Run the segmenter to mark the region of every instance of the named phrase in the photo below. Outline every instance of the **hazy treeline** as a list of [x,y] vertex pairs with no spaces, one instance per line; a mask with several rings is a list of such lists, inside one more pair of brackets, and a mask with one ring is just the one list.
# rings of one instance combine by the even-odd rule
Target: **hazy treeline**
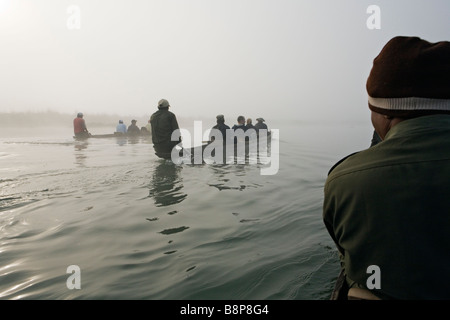
[[[23,128],[54,127],[73,128],[73,120],[77,113],[71,114],[48,110],[43,112],[0,112],[0,128]],[[91,114],[88,112],[83,112],[88,130],[91,128],[104,128],[112,133],[114,131],[119,120],[123,120],[126,125],[130,125],[133,119],[137,120],[137,126],[141,127],[146,125],[151,115],[151,113],[134,117],[114,114]],[[190,128],[194,125],[194,121],[203,121],[203,130],[210,128],[216,124],[215,114],[206,115],[202,118],[182,117],[177,116],[178,122],[181,128]],[[235,117],[226,117],[226,122],[230,127],[237,122]],[[285,123],[289,122],[289,119],[282,121]],[[255,123],[255,119],[252,121]]]
[[[47,111],[45,112],[9,112],[11,113],[0,112],[0,126],[5,127],[39,127],[58,126],[60,127],[73,126],[73,120],[76,116],[76,114],[61,113],[54,111]],[[115,127],[120,119],[124,121],[128,126],[131,122],[131,120],[136,119],[138,126],[145,126],[150,116],[141,116],[137,117],[103,114],[90,114],[86,111],[84,114],[84,118],[88,127],[108,127],[115,128]]]

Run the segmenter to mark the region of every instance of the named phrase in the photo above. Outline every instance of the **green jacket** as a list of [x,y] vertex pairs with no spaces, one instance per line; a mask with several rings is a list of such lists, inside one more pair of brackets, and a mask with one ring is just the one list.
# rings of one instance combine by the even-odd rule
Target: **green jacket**
[[171,142],[171,136],[174,130],[179,129],[179,126],[175,115],[166,108],[165,109],[161,109],[157,111],[152,115],[150,119],[152,134],[152,141],[155,145],[159,144],[163,144],[172,145],[179,143],[177,142]]
[[392,128],[382,142],[368,149],[352,155],[337,164],[330,172],[325,185],[323,215],[324,222],[341,255],[341,263],[347,274],[347,282],[356,282],[356,286],[365,287],[368,279],[372,274],[366,269],[373,264],[380,268],[381,289],[373,289],[373,293],[382,298],[405,299],[450,299],[450,115],[433,115],[403,121]]

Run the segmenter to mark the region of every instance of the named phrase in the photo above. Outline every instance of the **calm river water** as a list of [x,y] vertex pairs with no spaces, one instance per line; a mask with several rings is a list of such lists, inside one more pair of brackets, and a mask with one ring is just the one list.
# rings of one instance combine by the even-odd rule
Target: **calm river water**
[[[344,155],[369,147],[372,131],[368,125],[331,125],[304,124],[297,126],[279,126],[279,169],[276,175],[261,175],[260,165],[176,165],[156,157],[149,140],[92,139],[85,141],[73,141],[71,128],[0,131],[0,299],[243,299],[318,300],[329,299],[339,268],[336,250],[322,223],[323,187],[329,168]],[[67,268],[72,265],[79,266],[81,289],[69,289]]]

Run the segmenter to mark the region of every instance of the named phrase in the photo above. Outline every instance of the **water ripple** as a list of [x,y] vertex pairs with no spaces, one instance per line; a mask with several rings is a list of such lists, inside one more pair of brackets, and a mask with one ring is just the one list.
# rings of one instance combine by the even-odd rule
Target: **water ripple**
[[160,233],[166,235],[173,234],[185,231],[185,230],[189,229],[189,227],[183,226],[182,227],[166,229],[158,233]]
[[[8,297],[12,296],[17,293],[21,292],[37,283],[41,277],[37,276],[33,276],[33,277],[26,278],[24,279],[20,282],[15,284],[1,292],[0,293],[0,298]],[[18,295],[20,296],[13,298],[16,299],[20,299],[24,297],[23,295]],[[3,281],[8,280],[3,278]]]

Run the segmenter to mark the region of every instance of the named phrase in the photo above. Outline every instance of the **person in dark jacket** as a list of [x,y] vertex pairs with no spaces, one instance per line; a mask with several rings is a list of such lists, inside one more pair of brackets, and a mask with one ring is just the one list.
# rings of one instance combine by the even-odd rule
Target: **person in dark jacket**
[[450,41],[431,43],[417,37],[394,37],[384,47],[375,59],[366,84],[372,123],[377,134],[382,141],[365,150],[353,154],[342,160],[330,170],[324,188],[323,218],[325,225],[339,252],[342,267],[343,287],[349,287],[347,297],[362,299],[450,300],[450,242],[448,238],[450,227],[450,189],[448,185],[450,175]]
[[250,118],[248,118],[246,122],[246,130],[250,129],[254,129],[255,128],[252,122],[252,119]]
[[[226,134],[228,129],[230,129],[231,128],[227,125],[225,123],[224,115],[217,115],[216,118],[216,125],[211,128],[219,130],[222,134],[222,139],[225,144],[226,141]],[[210,141],[214,141],[214,137],[210,135]]]
[[232,129],[235,130],[241,129],[245,132],[247,128],[245,124],[246,124],[246,121],[244,116],[239,116],[237,119],[237,124],[233,125]]
[[171,141],[172,133],[179,128],[178,122],[175,114],[169,111],[170,103],[165,99],[161,99],[158,103],[158,111],[152,114],[150,119],[152,135],[152,140],[155,151],[157,155],[161,157],[166,159],[171,158],[171,151],[177,144],[181,142],[181,137],[176,141]]
[[130,136],[135,136],[140,134],[140,130],[138,126],[136,125],[137,121],[138,120],[132,120],[131,123],[127,129],[127,134]]
[[268,128],[266,124],[264,122],[266,121],[262,118],[257,118],[256,120],[257,122],[254,127],[257,132],[261,129],[265,129],[267,130]]

